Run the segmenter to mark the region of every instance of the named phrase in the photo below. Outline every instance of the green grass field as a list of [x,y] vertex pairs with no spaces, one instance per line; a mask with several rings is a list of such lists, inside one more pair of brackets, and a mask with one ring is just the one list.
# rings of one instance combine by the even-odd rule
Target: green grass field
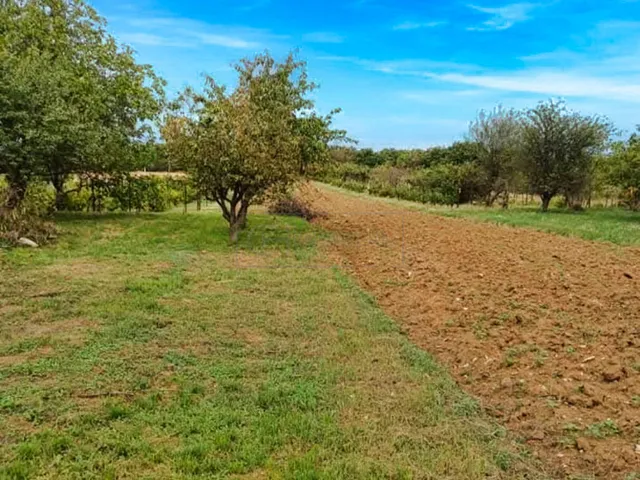
[[553,209],[545,213],[541,213],[534,207],[513,207],[506,210],[499,208],[486,209],[481,207],[472,208],[463,206],[457,209],[438,209],[432,211],[441,215],[468,218],[481,221],[535,229],[566,236],[575,236],[594,241],[603,241],[621,245],[640,245],[640,213],[616,208],[593,208],[578,212],[561,209]]
[[319,246],[327,236],[299,219],[255,215],[238,248],[228,246],[226,227],[218,214],[69,216],[58,218],[64,233],[56,245],[36,250],[18,249],[0,252],[0,478],[244,478],[325,479],[386,478],[463,479],[540,477],[527,455],[464,394],[432,358],[411,344],[393,323],[342,272],[328,265]]
[[559,208],[553,208],[542,214],[537,206],[515,206],[505,210],[499,207],[487,208],[483,206],[463,205],[457,208],[452,207],[428,205],[402,200],[374,197],[325,184],[319,184],[323,188],[337,190],[351,195],[377,198],[381,201],[387,202],[447,217],[469,218],[478,221],[530,228],[560,235],[580,237],[588,240],[610,242],[615,244],[636,246],[640,245],[640,212],[634,212],[618,208],[607,208],[599,207],[577,212]]

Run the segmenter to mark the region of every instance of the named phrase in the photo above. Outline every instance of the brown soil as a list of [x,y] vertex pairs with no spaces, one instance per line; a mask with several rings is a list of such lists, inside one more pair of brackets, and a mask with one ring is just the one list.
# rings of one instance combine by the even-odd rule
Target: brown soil
[[446,364],[463,388],[480,399],[484,407],[530,446],[532,452],[546,460],[558,475],[591,475],[601,478],[622,479],[640,469],[640,404],[640,249],[622,248],[534,231],[434,216],[371,199],[324,190],[304,192],[314,207],[328,214],[315,222],[338,234],[332,248],[368,291],[373,293],[384,310],[400,323],[415,343],[433,353],[442,363]]

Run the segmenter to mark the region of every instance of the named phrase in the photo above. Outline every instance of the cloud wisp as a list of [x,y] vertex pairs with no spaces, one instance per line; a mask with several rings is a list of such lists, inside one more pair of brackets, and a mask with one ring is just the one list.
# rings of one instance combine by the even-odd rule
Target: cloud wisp
[[446,25],[448,23],[444,21],[434,21],[420,22],[406,21],[397,24],[392,27],[393,30],[400,31],[406,31],[423,29],[434,28],[440,26]]
[[467,30],[474,31],[498,31],[508,29],[518,23],[526,21],[531,19],[531,12],[540,6],[539,4],[527,3],[515,3],[497,7],[486,7],[470,4],[468,7],[478,12],[491,16],[479,25],[468,27]]
[[345,39],[344,37],[338,34],[331,32],[311,32],[303,35],[303,41],[310,43],[321,43],[336,44],[343,43]]
[[608,68],[621,62],[622,58],[610,57],[584,67],[579,64],[554,67],[547,67],[535,65],[516,70],[507,71],[491,69],[473,65],[425,60],[376,61],[351,57],[320,57],[320,60],[348,62],[371,71],[387,74],[419,77],[457,88],[464,87],[473,87],[475,93],[485,90],[505,93],[528,94],[541,96],[586,98],[640,103],[640,68],[634,71],[625,71],[625,75],[607,75]]
[[263,48],[285,37],[274,35],[267,31],[253,28],[221,25],[214,25],[186,18],[172,17],[156,17],[138,18],[132,17],[119,19],[121,24],[119,36],[122,40],[133,45],[157,46],[181,48],[197,48],[205,46],[216,46],[231,49],[243,50],[258,49]]

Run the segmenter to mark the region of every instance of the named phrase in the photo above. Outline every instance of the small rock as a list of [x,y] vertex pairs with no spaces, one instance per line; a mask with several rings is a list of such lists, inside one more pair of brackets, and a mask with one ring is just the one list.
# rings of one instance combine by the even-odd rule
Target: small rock
[[581,437],[576,439],[576,448],[581,451],[587,451],[590,449],[590,445],[588,440],[584,438]]
[[626,273],[623,273],[624,276],[629,279],[633,279],[633,276],[631,274],[624,272]]
[[509,378],[503,378],[501,382],[501,387],[505,389],[508,389],[513,387],[513,383],[511,379]]
[[25,237],[22,237],[18,239],[17,243],[20,245],[29,247],[34,248],[38,248],[38,244],[31,240]]
[[635,447],[634,451],[635,453],[640,455],[640,444],[636,444]]
[[619,366],[613,366],[608,368],[602,372],[602,377],[604,381],[609,383],[619,381],[622,377],[623,372]]

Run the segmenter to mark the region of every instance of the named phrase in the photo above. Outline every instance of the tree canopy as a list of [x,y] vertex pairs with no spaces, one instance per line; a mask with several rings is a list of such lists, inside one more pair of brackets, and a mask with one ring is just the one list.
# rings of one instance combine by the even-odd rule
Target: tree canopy
[[163,83],[153,72],[150,66],[137,64],[131,48],[121,46],[106,32],[104,20],[89,6],[81,0],[8,0],[0,4],[0,170],[6,173],[10,188],[4,208],[14,209],[23,198],[27,185],[34,176],[48,175],[63,201],[64,181],[70,173],[87,172],[101,173],[125,168],[135,145],[151,132],[148,122],[160,112],[163,98]]
[[589,180],[595,155],[604,149],[611,133],[611,127],[608,121],[597,116],[587,116],[568,110],[563,102],[548,101],[542,103],[526,112],[523,121],[522,154],[531,190],[542,198],[542,210],[546,211],[553,196],[562,193],[569,198],[584,190]]
[[210,77],[206,78],[206,88],[201,95],[189,89],[182,95],[178,110],[168,117],[163,130],[169,156],[182,165],[193,177],[198,189],[209,199],[217,203],[230,226],[230,240],[236,242],[239,230],[245,226],[249,206],[267,196],[286,192],[312,164],[325,157],[329,142],[345,137],[343,132],[330,129],[332,114],[323,117],[313,111],[314,104],[307,96],[316,86],[308,80],[305,63],[297,60],[291,53],[283,62],[278,62],[265,52],[253,58],[240,61],[235,67],[238,77],[236,89],[230,91]]

